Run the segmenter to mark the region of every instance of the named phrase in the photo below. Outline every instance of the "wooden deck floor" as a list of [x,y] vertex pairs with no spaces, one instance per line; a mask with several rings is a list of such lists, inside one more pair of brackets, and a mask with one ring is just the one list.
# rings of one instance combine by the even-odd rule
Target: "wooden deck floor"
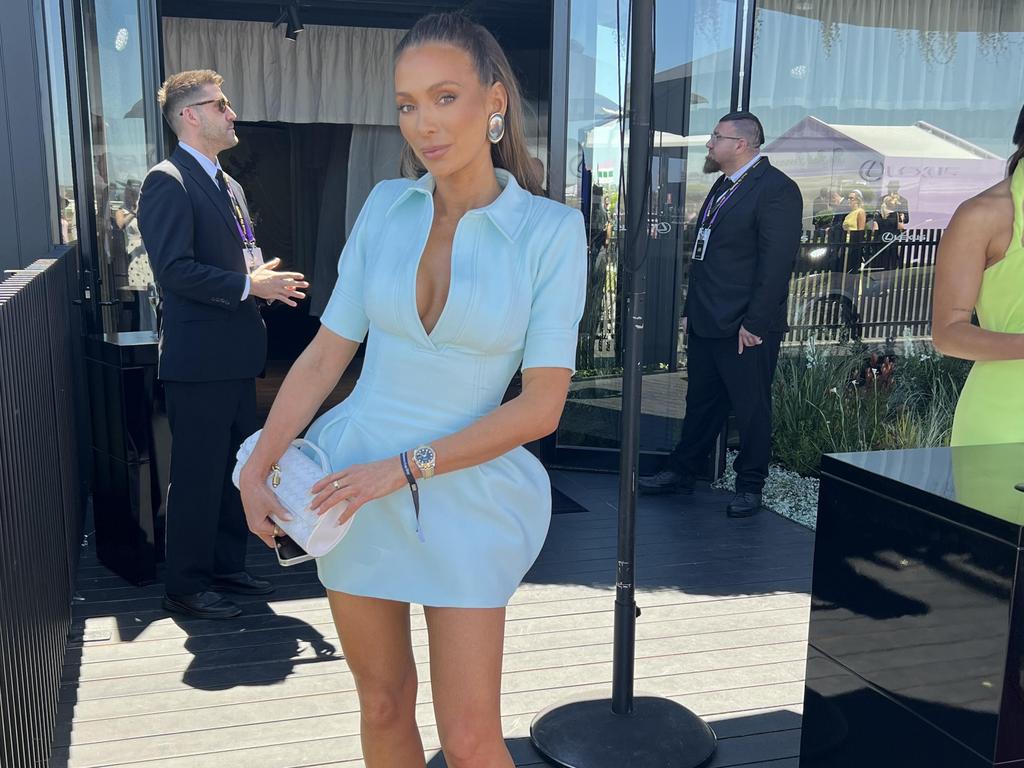
[[[96,766],[294,768],[301,766],[361,766],[356,698],[319,583],[308,565],[282,570],[255,546],[251,569],[274,579],[279,589],[268,599],[243,599],[244,616],[229,622],[174,620],[160,609],[161,586],[134,588],[111,574],[87,551],[80,567],[73,639],[67,654],[51,768]],[[637,528],[638,574],[637,691],[676,699],[710,720],[720,739],[714,767],[797,768],[808,609],[812,533],[769,512],[741,522],[724,518],[722,496],[706,490],[691,497],[642,498]],[[503,681],[503,729],[518,767],[545,765],[527,738],[532,717],[545,706],[586,690],[610,691],[614,589],[616,477],[555,471],[555,486],[587,509],[555,515],[544,552],[509,605]],[[423,613],[413,607],[413,641],[420,677],[418,714],[430,768],[443,767],[431,705]]]

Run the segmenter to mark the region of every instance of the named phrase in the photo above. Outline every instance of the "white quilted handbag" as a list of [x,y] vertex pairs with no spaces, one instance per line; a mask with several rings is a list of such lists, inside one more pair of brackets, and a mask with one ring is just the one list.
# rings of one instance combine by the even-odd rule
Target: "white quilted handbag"
[[[302,439],[295,439],[278,461],[266,482],[281,504],[293,517],[289,522],[272,515],[274,522],[311,556],[320,557],[326,554],[344,537],[351,525],[352,518],[340,527],[336,524],[348,505],[347,501],[340,502],[322,516],[309,509],[313,497],[311,487],[331,471],[330,461],[322,449],[312,442]],[[263,430],[259,430],[244,441],[237,452],[237,461],[232,476],[234,484],[238,486],[241,469],[247,462]],[[309,457],[303,449],[313,454],[316,460]]]

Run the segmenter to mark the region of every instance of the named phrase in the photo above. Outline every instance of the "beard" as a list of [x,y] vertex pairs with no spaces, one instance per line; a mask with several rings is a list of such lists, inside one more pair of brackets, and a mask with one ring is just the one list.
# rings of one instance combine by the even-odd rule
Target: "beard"
[[211,147],[216,147],[218,152],[225,151],[234,147],[240,143],[237,134],[228,129],[221,123],[219,124],[215,121],[204,121],[202,128],[201,134]]
[[703,166],[703,173],[708,174],[716,173],[721,171],[721,166],[709,153],[705,159]]

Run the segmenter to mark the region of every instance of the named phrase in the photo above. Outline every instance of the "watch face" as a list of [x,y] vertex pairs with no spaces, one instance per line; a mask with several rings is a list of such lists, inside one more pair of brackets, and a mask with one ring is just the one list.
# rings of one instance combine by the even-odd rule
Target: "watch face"
[[415,450],[413,456],[415,462],[419,465],[428,465],[434,461],[435,455],[433,450],[428,447],[420,447]]

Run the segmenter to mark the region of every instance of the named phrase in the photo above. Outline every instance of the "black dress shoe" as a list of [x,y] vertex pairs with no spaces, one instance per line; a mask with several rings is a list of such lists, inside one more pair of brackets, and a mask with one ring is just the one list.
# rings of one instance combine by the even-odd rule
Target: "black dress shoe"
[[639,477],[638,482],[638,487],[641,494],[650,495],[670,493],[693,494],[695,485],[694,477],[672,470],[663,470],[650,477]]
[[214,575],[212,583],[212,588],[218,591],[246,595],[265,595],[274,592],[275,588],[270,581],[255,578],[247,572],[243,571],[234,574]]
[[733,518],[741,518],[750,517],[760,512],[762,503],[762,493],[740,492],[735,494],[733,498],[727,506],[726,511],[727,516]]
[[167,594],[163,599],[163,606],[165,610],[194,618],[207,619],[225,619],[237,617],[242,613],[241,609],[233,602],[212,591],[206,591],[197,594],[189,595],[183,595]]

